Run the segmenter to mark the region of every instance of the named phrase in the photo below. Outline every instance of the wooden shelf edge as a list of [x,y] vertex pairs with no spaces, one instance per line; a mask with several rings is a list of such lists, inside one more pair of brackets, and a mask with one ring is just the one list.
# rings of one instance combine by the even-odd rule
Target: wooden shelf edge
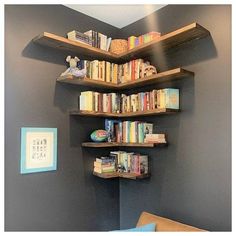
[[[82,43],[67,39],[67,38],[50,33],[44,32],[36,37],[32,40],[33,42],[48,46],[65,50],[81,52],[86,54],[86,56],[94,57],[98,57],[115,61],[122,62],[132,58],[139,57],[143,52],[153,48],[157,46],[163,46],[168,49],[174,46],[177,46],[195,39],[200,39],[210,35],[209,31],[197,23],[195,22],[180,28],[176,30],[170,32],[150,42],[143,44],[125,52],[120,54],[111,53]],[[91,55],[92,52],[95,55]]]
[[117,172],[105,173],[101,173],[93,172],[93,176],[94,175],[98,177],[106,179],[115,178],[119,177],[119,174]]
[[113,143],[105,142],[99,142],[101,143],[95,142],[83,142],[82,145],[82,147],[98,148],[111,147],[145,147],[149,148],[158,147],[163,147],[168,145],[168,143],[123,143],[111,142]]
[[93,172],[93,176],[94,175],[98,177],[106,179],[117,178],[121,178],[132,179],[132,180],[148,178],[151,176],[150,173],[146,174],[142,174],[140,175],[132,173],[121,173],[117,172],[105,173],[101,173]]
[[154,75],[132,81],[127,82],[119,84],[118,87],[120,89],[125,89],[143,86],[157,83],[161,83],[186,77],[191,76],[191,77],[194,76],[194,72],[186,70],[180,67],[178,68],[177,68],[161,72],[158,73]]
[[97,117],[116,117],[118,118],[127,117],[146,116],[157,115],[174,114],[180,111],[179,109],[154,109],[156,110],[143,111],[124,113],[112,113],[100,112],[82,111],[76,110],[68,112],[70,113],[70,115],[86,116]]
[[195,39],[200,39],[208,36],[210,33],[209,31],[197,23],[195,22],[185,26],[178,29],[165,34],[158,38],[153,40],[152,41],[141,45],[129,50],[128,51],[121,54],[119,54],[119,58],[124,60],[131,57],[134,55],[138,54],[142,51],[146,50],[155,46],[159,46],[159,45],[169,41],[175,37],[180,38],[181,35],[188,34],[189,32],[193,32],[196,31],[195,34],[190,35],[191,37],[187,38],[189,39],[180,43],[182,44]]
[[156,83],[161,83],[186,77],[195,75],[194,74],[194,72],[186,70],[181,67],[177,68],[158,73],[154,75],[132,81],[130,81],[123,83],[118,84],[101,81],[96,80],[87,78],[78,78],[72,75],[58,77],[57,82],[73,84],[77,85],[90,86],[102,88],[118,90],[119,89],[125,89],[148,85]]
[[57,82],[64,83],[74,84],[77,85],[89,86],[101,88],[114,89],[119,89],[119,85],[115,84],[116,83],[111,83],[103,81],[93,80],[95,79],[83,78],[78,78],[72,75],[67,75],[69,76],[62,76],[58,77]]
[[87,53],[87,55],[91,57],[91,53],[94,53],[96,57],[97,56],[101,57],[102,58],[107,58],[115,61],[119,59],[118,55],[114,53],[109,52],[83,43],[71,40],[61,36],[56,35],[52,33],[47,32],[43,32],[31,40],[35,43],[41,44],[42,45],[60,49],[64,50],[75,51],[82,51]]

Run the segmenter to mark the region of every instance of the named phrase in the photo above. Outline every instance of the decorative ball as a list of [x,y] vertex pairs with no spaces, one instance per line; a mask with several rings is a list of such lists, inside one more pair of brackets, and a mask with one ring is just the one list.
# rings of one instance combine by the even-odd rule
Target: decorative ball
[[96,130],[92,132],[90,136],[91,140],[95,142],[101,142],[106,140],[108,136],[108,132],[105,130]]

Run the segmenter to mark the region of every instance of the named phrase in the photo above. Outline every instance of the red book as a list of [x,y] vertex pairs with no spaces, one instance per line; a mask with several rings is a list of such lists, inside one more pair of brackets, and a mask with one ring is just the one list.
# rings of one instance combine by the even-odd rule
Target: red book
[[151,111],[153,108],[153,97],[152,92],[149,92],[149,95],[150,107],[149,107]]
[[135,172],[136,174],[140,174],[139,161],[139,154],[136,154],[135,157]]
[[145,93],[144,96],[144,111],[148,110],[147,109],[147,93]]
[[151,93],[147,92],[147,110],[150,110],[150,94]]

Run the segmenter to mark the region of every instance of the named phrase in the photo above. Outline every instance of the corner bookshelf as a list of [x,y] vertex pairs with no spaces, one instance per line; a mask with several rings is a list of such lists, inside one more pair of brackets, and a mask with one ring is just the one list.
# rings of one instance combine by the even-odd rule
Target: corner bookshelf
[[[105,60],[119,64],[139,58],[144,58],[152,55],[153,51],[165,53],[169,50],[209,36],[210,32],[199,24],[195,22],[163,35],[160,37],[131,49],[124,53],[118,54],[113,53],[90,46],[79,42],[73,41],[61,36],[48,32],[44,32],[35,37],[32,41],[37,44],[69,52],[77,53],[84,59],[88,59]],[[172,81],[185,78],[192,77],[194,73],[180,67],[177,68],[157,73],[157,74],[136,80],[118,84],[95,80],[88,78],[79,79],[73,76],[60,77],[56,79],[58,83],[66,84],[72,84],[80,86],[87,86],[97,88],[108,89],[112,91],[119,91],[132,88],[136,88],[148,85]],[[85,117],[114,117],[118,118],[127,117],[133,117],[176,114],[180,110],[174,109],[157,109],[153,110],[124,113],[115,113],[95,112],[74,110],[69,112],[69,115]],[[169,144],[157,143],[107,143],[83,142],[81,145],[86,148],[97,148],[120,147],[135,147],[150,148],[167,146]],[[141,179],[150,177],[150,173],[144,175],[140,175],[128,173],[120,173],[116,172],[110,173],[101,173],[92,172],[95,176],[106,179],[114,178]]]

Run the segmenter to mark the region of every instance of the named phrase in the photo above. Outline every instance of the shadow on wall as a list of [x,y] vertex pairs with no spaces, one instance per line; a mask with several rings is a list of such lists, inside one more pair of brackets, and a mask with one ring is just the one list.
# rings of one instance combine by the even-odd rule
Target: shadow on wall
[[93,117],[86,117],[82,116],[70,115],[70,146],[73,147],[81,147],[81,144],[82,142],[91,141],[90,139],[90,135],[92,132],[93,131],[97,129],[104,129],[104,120],[103,118]]
[[199,40],[194,40],[190,42],[186,43],[174,48],[170,48],[169,50],[164,52],[161,50],[159,50],[154,53],[150,56],[146,58],[147,60],[151,61],[154,66],[156,66],[157,70],[159,71],[163,71],[174,68],[179,67],[189,66],[196,63],[206,61],[210,59],[218,57],[217,56],[217,51],[213,40],[211,36],[209,36]]
[[74,53],[72,52],[65,51],[45,46],[40,45],[35,43],[31,40],[22,51],[22,56],[25,57],[42,61],[44,61],[56,64],[65,65],[65,59],[67,55],[75,56],[74,55]]

